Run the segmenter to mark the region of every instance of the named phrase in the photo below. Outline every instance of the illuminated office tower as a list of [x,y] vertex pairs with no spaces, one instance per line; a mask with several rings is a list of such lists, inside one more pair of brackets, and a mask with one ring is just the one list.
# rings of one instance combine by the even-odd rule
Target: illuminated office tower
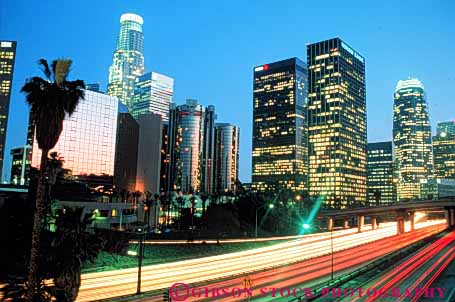
[[[63,130],[57,143],[50,152],[57,152],[64,160],[63,168],[71,170],[69,172],[72,179],[85,182],[94,187],[99,186],[112,187],[114,180],[115,156],[116,149],[117,133],[119,110],[119,102],[117,97],[110,96],[100,93],[85,90],[85,99],[80,100],[75,112],[70,117],[66,117],[63,123]],[[32,150],[32,167],[39,168],[41,152],[38,146],[36,139],[28,137],[28,141],[33,141]],[[29,134],[34,132],[29,131]]]
[[433,176],[433,156],[431,132],[431,128],[423,84],[417,79],[399,80],[395,89],[394,100],[393,127],[393,139],[397,178],[397,192],[398,200],[406,200],[420,198],[420,183],[426,181]]
[[11,152],[10,152],[12,160],[11,163],[11,170],[10,183],[16,185],[28,185],[30,180],[29,169],[30,171],[31,157],[31,153],[28,151],[31,150],[31,146],[25,144],[25,146],[18,148],[11,149]]
[[366,169],[367,155],[366,151],[367,143],[366,110],[365,75],[365,62],[363,57],[339,38],[334,38],[329,40],[307,45],[308,79],[308,120],[309,142],[309,192],[311,196],[324,198],[324,203],[339,208],[366,203]]
[[307,72],[305,63],[296,58],[285,60],[258,66],[254,68],[253,96],[252,185],[252,190],[262,192],[276,192],[282,189],[294,191],[307,190],[307,156],[306,95],[307,90],[306,83]]
[[396,202],[396,188],[394,180],[394,169],[393,152],[392,141],[382,142],[368,143],[367,148],[367,185],[368,201],[371,205],[388,204]]
[[216,166],[215,171],[216,177],[215,184],[216,192],[220,193],[225,192],[236,192],[237,188],[236,187],[238,179],[239,149],[239,127],[226,123],[216,123]]
[[444,122],[439,122],[437,125],[437,135],[441,135],[440,134],[444,135],[443,133],[455,135],[455,119],[454,121]]
[[455,179],[455,122],[444,122],[442,123],[438,123],[437,128],[437,134],[433,138],[433,144],[434,162],[435,174],[438,179]]
[[195,100],[188,99],[185,104],[178,106],[172,102],[170,107],[168,133],[168,143],[169,163],[167,180],[169,190],[180,190],[185,193],[192,192],[202,192],[211,193],[213,190],[214,176],[214,146],[209,146],[214,143],[214,121],[216,117],[214,107],[210,106],[206,108],[201,105]]
[[6,41],[0,40],[0,174],[3,167],[4,152],[7,129],[9,110],[10,99],[16,53],[16,41]]
[[107,94],[118,97],[128,108],[131,113],[136,76],[142,75],[144,70],[144,57],[143,53],[144,45],[144,38],[142,30],[143,20],[141,16],[135,14],[128,13],[121,15],[120,22],[120,31],[117,38],[116,47],[113,57],[113,62],[109,69],[109,74]]
[[161,115],[164,122],[169,121],[169,107],[173,97],[173,79],[164,75],[154,72],[149,72],[137,78],[136,81],[132,105],[132,115],[136,118],[142,114],[152,113]]

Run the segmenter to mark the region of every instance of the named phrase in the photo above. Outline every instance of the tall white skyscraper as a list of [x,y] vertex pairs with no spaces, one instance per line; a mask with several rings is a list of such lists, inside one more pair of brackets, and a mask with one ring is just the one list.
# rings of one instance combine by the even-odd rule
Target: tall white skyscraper
[[132,100],[134,92],[134,86],[137,77],[143,74],[144,70],[144,57],[143,53],[144,47],[144,38],[142,30],[143,20],[141,16],[135,14],[127,13],[121,16],[120,21],[120,31],[117,39],[116,48],[113,57],[113,62],[109,69],[109,77],[108,81],[107,94],[118,97],[128,108],[131,112],[132,106]]
[[173,78],[154,72],[149,72],[137,78],[136,80],[131,113],[137,119],[139,115],[143,114],[152,113],[161,115],[163,121],[169,121],[169,107],[172,101],[173,95],[173,86],[174,82]]
[[407,80],[398,81],[395,91],[394,98],[393,131],[393,138],[397,177],[398,181],[397,188],[397,192],[398,200],[406,200],[420,198],[420,183],[425,181],[433,177],[433,156],[431,130],[424,87],[422,83],[417,79],[409,79]]

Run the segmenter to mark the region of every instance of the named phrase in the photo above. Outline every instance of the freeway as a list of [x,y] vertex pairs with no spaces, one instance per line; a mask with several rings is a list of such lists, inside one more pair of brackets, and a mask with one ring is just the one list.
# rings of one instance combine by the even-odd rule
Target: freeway
[[347,301],[351,302],[364,301],[371,302],[381,298],[389,297],[398,302],[407,301],[413,302],[420,301],[429,301],[435,299],[438,301],[445,301],[444,299],[449,293],[449,289],[430,288],[431,285],[451,262],[455,257],[455,231],[452,231],[431,244],[408,257],[373,279],[363,284],[361,288],[368,288],[375,289],[370,292],[370,296],[366,295],[342,298],[337,301]]
[[[300,284],[306,280],[316,279],[330,274],[329,255],[331,248],[331,233],[320,233],[304,236],[299,239],[270,246],[251,250],[209,257],[157,265],[146,266],[142,268],[142,291],[151,291],[168,288],[176,282],[183,282],[189,284],[212,282],[212,287],[220,283],[225,285],[242,280],[244,274],[267,274],[252,277],[257,291],[261,283],[257,281],[264,276],[265,284],[281,282],[282,285]],[[444,226],[444,220],[416,224],[416,231],[396,237],[396,223],[383,223],[379,229],[357,233],[356,229],[333,231],[334,271],[342,271],[353,266],[370,261],[387,253],[417,241],[438,231]],[[77,301],[83,302],[134,294],[136,290],[137,274],[137,268],[86,274],[82,275],[82,283]],[[303,266],[309,272],[302,276]],[[230,296],[226,301],[233,301]],[[217,282],[216,280],[226,280]]]

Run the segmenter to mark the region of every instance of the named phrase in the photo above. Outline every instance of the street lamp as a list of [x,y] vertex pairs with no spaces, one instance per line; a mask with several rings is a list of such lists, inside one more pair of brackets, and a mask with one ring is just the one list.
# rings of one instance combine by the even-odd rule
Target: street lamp
[[139,245],[138,264],[138,273],[137,290],[136,294],[140,294],[141,292],[141,277],[142,261],[144,254],[144,236],[145,232],[144,232],[143,228],[140,228],[136,229],[136,232],[139,236]]
[[[267,204],[263,205],[259,207],[256,207],[255,212],[255,239],[257,239],[258,235],[258,210],[263,208],[267,206]],[[271,209],[275,208],[274,207],[274,204],[268,204],[268,208]]]

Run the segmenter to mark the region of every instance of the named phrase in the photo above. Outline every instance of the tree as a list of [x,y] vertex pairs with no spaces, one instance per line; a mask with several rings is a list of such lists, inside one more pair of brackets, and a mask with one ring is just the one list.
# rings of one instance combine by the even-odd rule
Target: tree
[[52,258],[48,260],[53,269],[54,274],[53,279],[57,301],[68,302],[75,301],[78,294],[81,281],[81,270],[83,262],[94,261],[104,245],[103,241],[87,231],[87,226],[91,224],[90,217],[81,221],[83,208],[78,208],[74,209],[68,208],[57,210],[56,217],[56,230],[52,237],[51,244],[50,254]]
[[46,214],[46,200],[45,196],[46,186],[48,156],[49,150],[55,146],[63,129],[63,121],[66,116],[70,116],[75,111],[80,99],[84,99],[84,90],[85,86],[83,80],[68,81],[67,77],[69,73],[72,61],[67,59],[54,60],[50,67],[46,59],[40,59],[39,64],[42,68],[46,79],[39,77],[35,77],[28,79],[20,91],[26,94],[26,101],[30,107],[30,116],[38,146],[41,150],[40,174],[39,174],[36,198],[36,205],[33,227],[31,252],[29,270],[27,278],[27,285],[28,287],[26,299],[31,302],[37,291],[40,281],[38,276],[40,252],[40,238],[43,227],[43,219]]

